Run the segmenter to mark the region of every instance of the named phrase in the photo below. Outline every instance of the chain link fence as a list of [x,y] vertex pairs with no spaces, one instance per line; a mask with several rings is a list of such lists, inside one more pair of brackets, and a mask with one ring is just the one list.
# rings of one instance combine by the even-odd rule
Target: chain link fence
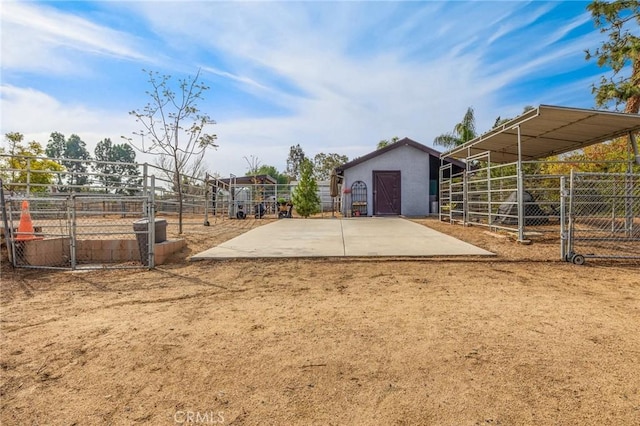
[[567,189],[566,180],[562,181],[561,193],[563,198],[562,220],[563,226],[561,255],[564,260],[579,264],[583,264],[587,258],[636,259],[640,259],[640,174],[592,173],[577,173],[571,172]]
[[57,269],[71,269],[140,268],[154,266],[154,244],[158,225],[149,227],[149,223],[155,223],[152,202],[149,197],[137,196],[87,196],[79,194],[66,194],[54,197],[6,197],[1,189],[4,234],[9,235],[6,239],[9,258],[14,267]]
[[[45,157],[23,157],[0,154],[0,163],[21,165],[0,170],[0,177],[8,197],[43,198],[67,195],[71,193],[96,196],[140,197],[153,192],[157,215],[165,218],[170,229],[178,229],[180,212],[182,211],[181,230],[185,232],[223,220],[255,216],[269,218],[283,217],[281,207],[291,212],[291,206],[287,206],[297,183],[279,184],[254,182],[253,176],[246,176],[252,183],[242,182],[233,175],[229,178],[222,178],[204,173],[193,175],[182,173],[180,184],[176,180],[174,171],[160,166],[146,163],[116,163],[90,160],[53,159]],[[340,197],[333,199],[329,196],[329,182],[317,182],[321,216],[340,211]],[[74,165],[74,173],[67,170],[38,169],[36,165],[48,160],[57,164]],[[116,214],[121,207],[114,203],[105,203],[104,208],[113,209]],[[104,170],[118,170],[122,173],[103,173]],[[156,181],[152,189],[150,183],[152,177]],[[7,159],[18,159],[13,164]]]
[[[51,159],[46,157],[20,157],[0,154],[0,162],[10,166],[0,169],[0,185],[6,201],[1,202],[6,224],[3,228],[9,236],[8,255],[15,266],[71,269],[93,267],[136,267],[153,264],[154,243],[147,244],[148,253],[136,246],[138,239],[148,240],[157,227],[133,229],[132,223],[139,220],[156,224],[155,216],[163,217],[164,232],[174,237],[185,233],[200,232],[203,226],[214,225],[220,221],[249,217],[268,218],[290,217],[295,208],[290,202],[297,183],[286,184],[254,183],[254,176],[249,176],[251,183],[241,182],[232,175],[228,180],[206,174],[195,176],[183,174],[179,186],[173,171],[151,164],[113,163],[90,160]],[[320,199],[320,214],[330,216],[340,211],[340,198],[330,198],[329,182],[318,182],[318,195]],[[19,229],[23,200],[27,202],[34,230],[21,234]],[[45,161],[73,166],[74,173],[63,167],[59,170],[37,168]],[[102,173],[119,169],[121,173]]]

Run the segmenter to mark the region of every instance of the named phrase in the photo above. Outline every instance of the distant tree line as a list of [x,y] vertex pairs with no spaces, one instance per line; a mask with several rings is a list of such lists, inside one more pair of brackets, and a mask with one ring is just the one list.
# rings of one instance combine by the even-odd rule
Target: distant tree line
[[312,158],[307,157],[303,149],[299,143],[290,147],[289,154],[286,161],[286,169],[281,172],[274,166],[260,164],[256,157],[252,156],[251,161],[247,159],[249,166],[247,172],[250,175],[268,175],[277,180],[278,184],[287,184],[293,181],[299,181],[302,176],[302,166],[307,159],[311,164],[311,177],[318,181],[328,181],[333,170],[349,161],[348,156],[335,153],[327,153],[321,152],[317,154]]
[[138,187],[141,181],[134,151],[128,144],[114,144],[108,137],[97,143],[93,157],[86,148],[86,144],[78,135],[73,134],[67,138],[60,132],[51,132],[49,141],[44,148],[38,141],[24,142],[24,135],[18,132],[5,133],[6,147],[0,147],[0,154],[4,154],[0,161],[0,174],[5,184],[10,184],[14,188],[26,188],[28,170],[36,172],[29,175],[30,183],[36,185],[30,189],[34,192],[42,192],[46,190],[45,185],[55,186],[58,191],[64,192],[72,190],[76,192],[89,191],[91,173],[95,173],[94,179],[105,193],[128,194],[135,192],[132,188]]

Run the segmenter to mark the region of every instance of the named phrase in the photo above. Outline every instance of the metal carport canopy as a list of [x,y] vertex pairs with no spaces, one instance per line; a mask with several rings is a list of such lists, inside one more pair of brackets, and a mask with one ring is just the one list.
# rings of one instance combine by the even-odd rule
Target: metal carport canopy
[[491,162],[502,163],[514,162],[518,160],[518,127],[520,131],[522,161],[535,160],[568,152],[625,135],[640,131],[640,115],[545,105],[541,105],[516,118],[448,152],[442,153],[441,158],[450,157],[458,159],[464,159],[480,153],[490,151]]

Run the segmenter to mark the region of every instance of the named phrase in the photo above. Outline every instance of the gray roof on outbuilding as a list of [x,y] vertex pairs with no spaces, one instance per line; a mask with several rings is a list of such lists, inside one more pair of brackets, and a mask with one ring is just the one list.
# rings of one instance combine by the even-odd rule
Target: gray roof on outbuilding
[[490,150],[490,161],[498,163],[510,163],[518,160],[518,127],[520,131],[522,160],[535,160],[561,154],[613,139],[630,133],[640,132],[640,115],[614,112],[543,105],[526,112],[520,116],[481,135],[472,140],[441,155],[443,157],[452,157],[458,159],[464,159]]
[[[419,143],[409,138],[406,137],[394,143],[391,143],[385,147],[374,151],[370,153],[346,163],[335,169],[340,173],[352,167],[393,150],[403,146],[410,146],[437,158],[441,158],[441,153],[434,149]],[[444,162],[450,162],[461,168],[466,168],[465,163],[452,158],[444,158]]]

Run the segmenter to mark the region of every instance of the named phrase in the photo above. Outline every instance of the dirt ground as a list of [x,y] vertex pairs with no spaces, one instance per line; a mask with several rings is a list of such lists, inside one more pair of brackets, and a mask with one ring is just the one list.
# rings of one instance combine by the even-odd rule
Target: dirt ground
[[496,253],[494,258],[440,259],[300,259],[187,262],[187,257],[268,221],[230,220],[187,229],[188,249],[175,256],[172,263],[153,270],[68,272],[11,269],[3,261],[1,292],[0,420],[4,425],[183,424],[415,424],[438,425],[599,424],[640,425],[640,277],[637,264],[590,260],[584,267],[561,262],[556,238],[521,246],[508,238],[488,234],[484,228],[454,226],[427,219],[416,221]]

